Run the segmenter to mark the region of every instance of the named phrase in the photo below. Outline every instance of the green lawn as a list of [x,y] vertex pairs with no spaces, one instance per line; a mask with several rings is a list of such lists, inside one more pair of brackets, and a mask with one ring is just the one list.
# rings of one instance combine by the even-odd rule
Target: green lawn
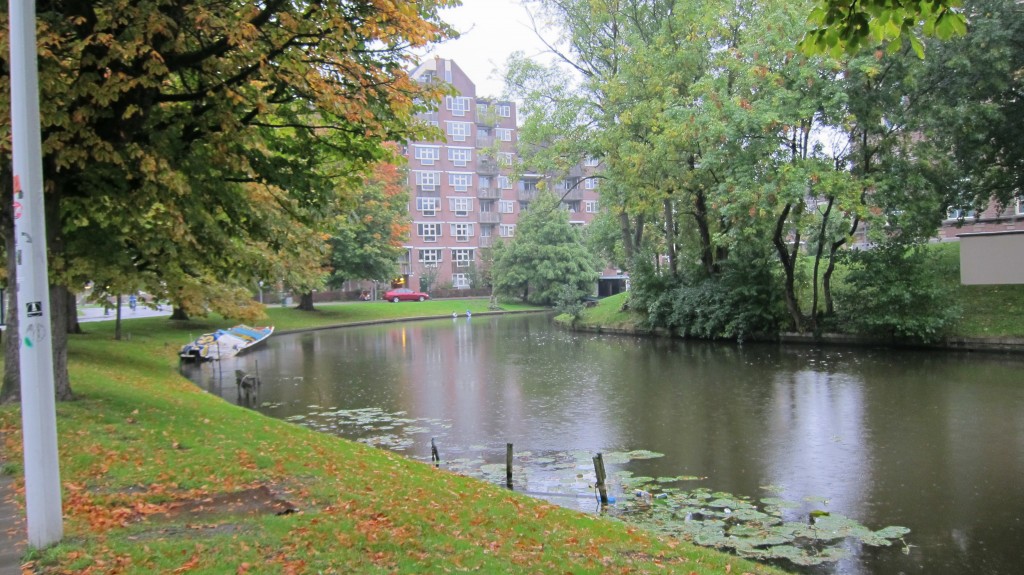
[[[456,572],[505,573],[776,573],[780,571],[685,543],[662,539],[614,520],[584,515],[367,446],[322,434],[225,403],[178,375],[176,351],[193,334],[233,323],[217,318],[186,322],[150,318],[124,320],[125,340],[113,341],[113,321],[83,324],[87,334],[72,336],[69,349],[72,384],[78,400],[57,405],[65,524],[65,540],[54,548],[30,553],[28,571],[42,573],[236,573],[433,573]],[[283,330],[365,320],[486,310],[486,299],[421,303],[356,303],[319,306],[320,312],[305,313],[283,308],[268,308],[269,322]],[[20,416],[16,405],[0,407],[0,454],[20,487]]]

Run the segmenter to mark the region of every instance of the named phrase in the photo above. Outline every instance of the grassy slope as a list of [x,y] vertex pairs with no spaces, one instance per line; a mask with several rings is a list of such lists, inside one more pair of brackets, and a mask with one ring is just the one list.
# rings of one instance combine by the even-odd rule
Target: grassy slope
[[[73,337],[69,349],[73,386],[80,399],[58,405],[62,481],[64,486],[65,538],[57,547],[33,553],[34,569],[46,573],[431,573],[472,571],[487,573],[776,573],[772,569],[685,544],[658,539],[614,521],[582,515],[386,452],[318,433],[228,404],[203,392],[177,375],[175,351],[192,335],[229,322],[211,320],[175,325],[162,317],[124,321],[130,341],[112,341],[113,322],[86,324],[87,334]],[[267,513],[245,515],[209,504],[217,513],[200,516],[161,517],[184,500],[194,501],[265,485],[298,508],[300,513],[280,516]],[[270,322],[284,329],[366,319],[372,314],[435,314],[438,310],[420,303],[329,305],[313,316],[282,308],[269,309]],[[20,415],[14,406],[0,408],[3,456],[20,481]],[[472,302],[436,302],[442,314],[476,305]]]
[[[1024,285],[988,286],[960,286],[959,243],[950,242],[929,246],[939,253],[938,269],[948,285],[955,290],[955,296],[962,307],[962,314],[951,335],[966,337],[999,337],[1024,338],[1024,324],[1019,320],[1024,314]],[[579,324],[589,326],[619,327],[632,328],[640,323],[640,317],[635,313],[619,311],[627,294],[620,294],[600,301],[596,307],[587,309]],[[842,273],[840,269],[836,274],[841,277]]]

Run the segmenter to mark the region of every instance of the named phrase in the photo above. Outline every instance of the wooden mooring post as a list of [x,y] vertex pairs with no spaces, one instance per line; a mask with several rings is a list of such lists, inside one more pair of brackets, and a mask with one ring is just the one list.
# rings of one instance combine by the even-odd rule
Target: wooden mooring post
[[513,443],[507,443],[506,450],[506,486],[509,490],[513,488],[512,474],[513,458]]
[[436,448],[435,438],[431,438],[431,459],[435,466],[435,467],[439,467],[440,458],[437,447]]
[[605,483],[606,475],[602,454],[598,453],[593,457],[596,479],[596,484],[600,497],[600,501],[602,505],[607,505],[609,502]]

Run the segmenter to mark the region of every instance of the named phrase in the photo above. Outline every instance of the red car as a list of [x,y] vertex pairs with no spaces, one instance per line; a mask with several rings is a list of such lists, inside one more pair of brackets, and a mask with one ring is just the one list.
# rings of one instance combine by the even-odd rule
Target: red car
[[415,291],[408,288],[400,288],[387,291],[384,295],[384,299],[396,303],[400,301],[425,301],[430,297],[427,293]]

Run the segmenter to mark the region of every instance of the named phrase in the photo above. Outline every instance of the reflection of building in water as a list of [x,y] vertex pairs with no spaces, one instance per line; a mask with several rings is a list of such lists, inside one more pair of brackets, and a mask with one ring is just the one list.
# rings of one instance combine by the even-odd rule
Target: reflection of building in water
[[805,514],[812,509],[843,510],[843,514],[854,516],[863,515],[868,489],[873,471],[865,426],[865,405],[863,382],[851,375],[809,371],[779,372],[772,383],[773,392],[771,409],[766,413],[765,467],[769,482],[779,489],[778,497],[798,502],[811,498],[826,498],[828,503],[813,500],[806,502],[807,509],[798,510]]

